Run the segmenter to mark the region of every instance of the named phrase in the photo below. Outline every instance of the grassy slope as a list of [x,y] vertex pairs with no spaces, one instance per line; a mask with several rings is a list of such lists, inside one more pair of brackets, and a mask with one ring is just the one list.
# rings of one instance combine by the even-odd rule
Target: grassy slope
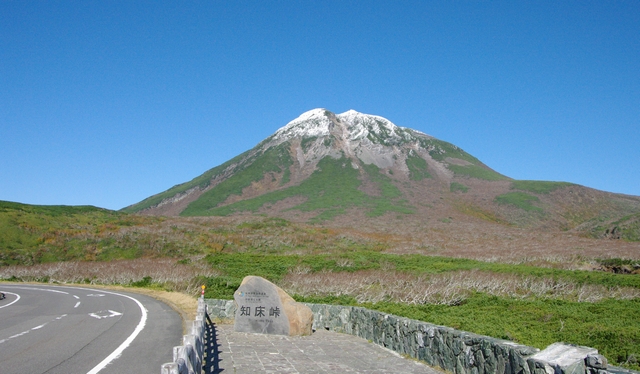
[[410,154],[406,160],[406,164],[409,170],[409,175],[410,179],[415,181],[419,181],[426,178],[432,178],[431,174],[428,171],[428,166],[426,162],[423,158],[416,155]]
[[71,235],[84,230],[93,231],[98,226],[110,223],[115,224],[121,224],[120,215],[114,212],[89,206],[38,206],[7,202],[0,202],[0,265],[5,264],[24,263],[28,264],[72,258],[83,255],[75,245],[69,245],[62,255],[63,248],[52,251],[51,247],[57,247],[55,243],[60,236]]
[[[370,215],[377,216],[389,211],[393,211],[401,213],[413,213],[413,209],[401,198],[401,193],[388,177],[380,173],[375,165],[363,166],[367,176],[377,184],[381,191],[381,197],[370,196],[358,189],[361,183],[359,171],[353,168],[350,161],[345,158],[337,159],[326,157],[318,163],[318,169],[307,179],[299,185],[265,194],[252,199],[245,200],[221,207],[196,210],[189,210],[188,214],[226,215],[241,211],[255,211],[264,205],[277,202],[290,197],[301,196],[307,200],[293,208],[303,211],[320,211],[315,220],[326,220],[345,213],[347,209],[354,207],[363,207],[368,209]],[[213,195],[219,192],[217,187],[209,191]],[[241,175],[237,178],[246,178]]]
[[222,164],[207,171],[201,175],[188,182],[177,185],[168,190],[145,199],[138,203],[120,210],[125,213],[134,213],[159,204],[163,200],[174,196],[196,187],[202,188],[206,188],[210,183],[213,178],[221,173],[230,166],[240,162],[248,155],[250,151],[248,151]]
[[520,180],[516,180],[512,182],[511,189],[532,192],[538,194],[548,194],[558,189],[575,185],[576,184],[565,182],[542,181]]
[[144,228],[162,223],[162,218],[137,216],[88,206],[37,206],[6,202],[0,202],[0,266],[14,264],[32,265],[37,263],[74,260],[104,260],[136,258],[147,255],[169,255],[182,251],[189,251],[190,246],[165,240],[149,232]]
[[510,192],[497,196],[494,200],[497,204],[510,205],[531,212],[543,212],[543,209],[535,205],[541,201],[538,197],[522,191],[526,191],[540,195],[546,195],[558,189],[574,185],[575,184],[564,182],[538,181],[523,180],[513,181],[510,188],[517,191]]
[[469,189],[466,185],[459,183],[455,182],[451,182],[450,185],[450,192],[459,192],[466,193]]
[[230,195],[241,195],[244,188],[249,187],[253,182],[257,182],[263,179],[265,173],[271,172],[278,173],[287,173],[292,162],[289,152],[289,143],[284,143],[280,145],[269,149],[262,154],[256,156],[240,170],[233,175],[199,197],[199,199],[191,203],[181,214],[183,216],[198,216],[217,215],[212,213],[218,205],[225,201]]
[[[606,237],[607,233],[621,239],[629,241],[640,241],[640,214],[636,205],[631,204],[627,201],[613,197],[596,202],[587,200],[583,203],[575,204],[573,208],[565,208],[561,216],[571,222],[573,227],[581,224],[585,224],[583,231],[586,235],[596,238]],[[541,206],[541,199],[547,199],[547,205],[551,193],[568,187],[577,186],[584,189],[578,185],[566,182],[519,180],[514,180],[509,188],[513,191],[496,196],[493,202],[503,205],[509,205],[543,217],[540,213],[546,213]],[[555,201],[561,205],[563,201]]]
[[637,242],[640,241],[640,213],[636,213],[634,214],[626,215],[614,221],[604,224],[600,222],[589,230],[589,235],[594,238],[601,238],[606,233],[615,230],[612,234],[618,235],[622,239],[629,241]]
[[421,140],[422,146],[430,150],[431,157],[437,161],[446,162],[446,158],[454,158],[463,160],[468,162],[472,165],[463,166],[451,164],[446,166],[458,176],[469,177],[491,181],[508,180],[509,178],[490,169],[479,160],[458,147],[450,143],[435,139]]
[[542,208],[535,206],[534,203],[539,203],[539,198],[535,196],[522,192],[517,191],[515,192],[510,192],[497,196],[494,200],[497,204],[510,205],[517,207],[526,211],[530,211],[543,212]]

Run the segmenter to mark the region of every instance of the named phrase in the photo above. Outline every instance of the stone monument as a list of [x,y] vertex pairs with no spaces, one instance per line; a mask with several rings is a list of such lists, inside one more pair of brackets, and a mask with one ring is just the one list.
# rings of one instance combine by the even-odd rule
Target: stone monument
[[234,330],[238,332],[244,332],[283,335],[310,335],[312,331],[313,313],[309,307],[294,300],[280,288],[263,278],[255,276],[246,276],[233,296],[237,307],[234,324]]

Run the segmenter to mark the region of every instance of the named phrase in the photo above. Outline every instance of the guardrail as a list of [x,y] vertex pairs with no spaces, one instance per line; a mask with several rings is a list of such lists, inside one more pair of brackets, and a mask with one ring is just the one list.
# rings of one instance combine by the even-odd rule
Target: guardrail
[[199,297],[198,302],[197,311],[195,319],[192,324],[189,334],[183,336],[183,345],[174,347],[173,350],[173,362],[161,365],[161,374],[200,374],[202,371],[202,367],[205,345],[205,335],[206,319],[208,315],[206,305],[203,297]]

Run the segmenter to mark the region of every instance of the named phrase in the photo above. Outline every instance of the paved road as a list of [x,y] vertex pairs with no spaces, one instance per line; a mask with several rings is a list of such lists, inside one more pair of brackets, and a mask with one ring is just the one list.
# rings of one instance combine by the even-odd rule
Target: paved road
[[0,301],[0,373],[6,374],[75,373],[158,373],[162,363],[172,361],[172,347],[181,344],[182,332],[182,322],[180,316],[165,304],[144,295],[93,289],[52,286],[0,284],[0,290],[6,294],[6,299]]

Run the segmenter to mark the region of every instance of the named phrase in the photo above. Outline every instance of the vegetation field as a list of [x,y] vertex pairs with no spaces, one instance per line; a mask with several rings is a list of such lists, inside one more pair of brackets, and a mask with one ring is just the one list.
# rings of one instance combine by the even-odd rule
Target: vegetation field
[[469,189],[468,187],[462,184],[455,182],[451,182],[450,185],[450,192],[459,192],[466,193]]
[[517,180],[512,182],[511,189],[526,191],[541,194],[547,194],[556,190],[562,188],[574,185],[574,184],[566,182],[539,181],[521,180]]
[[495,198],[495,201],[499,204],[511,205],[527,211],[531,211],[542,212],[542,208],[541,208],[533,204],[539,202],[539,198],[535,196],[522,192],[516,191],[518,192],[511,192],[500,195]]
[[507,180],[508,178],[492,170],[476,165],[461,166],[452,164],[447,167],[457,175],[492,181]]
[[[390,211],[401,213],[414,213],[413,209],[406,204],[400,197],[400,193],[396,186],[373,165],[364,166],[367,173],[381,188],[380,197],[370,196],[359,189],[362,182],[359,178],[359,173],[346,158],[334,159],[327,157],[319,162],[317,170],[309,178],[299,185],[265,194],[258,197],[219,207],[212,206],[197,212],[209,215],[225,216],[238,212],[248,211],[255,212],[266,204],[272,204],[290,197],[302,197],[306,200],[293,208],[305,212],[318,210],[322,212],[315,217],[316,222],[324,221],[345,213],[347,209],[355,207],[365,207],[368,211],[370,216],[378,216]],[[185,214],[190,215],[192,210],[187,210]]]
[[557,341],[595,347],[613,363],[637,369],[640,355],[640,289],[640,276],[574,271],[488,263],[469,260],[420,256],[405,256],[391,255],[365,249],[331,254],[287,255],[239,253],[209,255],[206,259],[220,275],[206,279],[208,297],[230,299],[245,275],[259,275],[271,280],[292,294],[299,301],[361,306],[385,312],[486,335],[510,340],[542,349]]
[[260,180],[266,172],[285,173],[285,178],[288,178],[288,169],[292,162],[291,158],[287,151],[288,143],[284,143],[279,146],[272,148],[264,152],[260,157],[256,157],[256,160],[243,167],[245,172],[235,174],[210,190],[203,194],[202,198],[190,204],[181,214],[185,216],[215,215],[212,211],[218,205],[226,200],[230,195],[241,195],[243,189]]
[[422,158],[413,154],[411,154],[407,157],[406,162],[407,168],[409,169],[409,173],[410,179],[415,181],[419,181],[426,178],[432,178],[431,174],[428,171],[428,167],[426,161]]
[[[556,341],[595,347],[614,364],[640,370],[640,274],[632,274],[639,262],[632,259],[588,259],[602,266],[630,269],[629,274],[590,270],[572,270],[558,266],[539,267],[527,262],[515,263],[493,262],[420,254],[394,254],[389,250],[395,245],[388,235],[312,225],[296,224],[279,218],[189,217],[160,218],[126,214],[92,207],[34,206],[0,202],[0,280],[62,283],[113,284],[196,294],[200,284],[207,284],[206,297],[230,299],[245,275],[262,276],[276,283],[300,301],[356,305],[543,348]],[[369,172],[384,186],[386,176],[372,167]],[[393,200],[396,192],[390,184],[380,192]],[[397,200],[394,210],[403,206]]]

